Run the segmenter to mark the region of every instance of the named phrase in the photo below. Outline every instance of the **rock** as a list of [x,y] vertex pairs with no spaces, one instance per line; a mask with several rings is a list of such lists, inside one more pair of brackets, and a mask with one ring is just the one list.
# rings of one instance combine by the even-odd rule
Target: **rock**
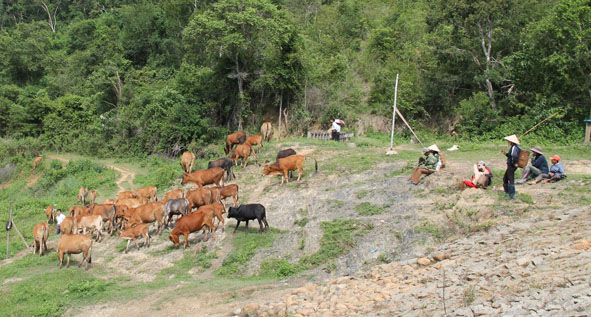
[[233,313],[235,315],[240,315],[242,313],[242,309],[240,308],[238,308],[234,310]]
[[304,289],[310,292],[314,292],[317,288],[317,285],[312,283],[309,283],[304,286]]
[[442,261],[450,258],[450,255],[444,252],[437,252],[433,254],[432,257],[435,261]]
[[531,260],[530,259],[526,257],[522,257],[517,260],[517,264],[522,267],[526,267],[530,264]]
[[533,258],[531,262],[534,264],[532,265],[538,266],[542,265],[544,262],[543,258],[541,257],[537,257]]
[[417,261],[418,264],[424,266],[430,265],[432,261],[427,258],[419,258]]
[[579,241],[571,248],[578,250],[587,250],[591,248],[591,240],[587,239],[584,239]]
[[255,303],[251,303],[243,307],[243,312],[247,314],[254,314],[259,309],[259,305]]

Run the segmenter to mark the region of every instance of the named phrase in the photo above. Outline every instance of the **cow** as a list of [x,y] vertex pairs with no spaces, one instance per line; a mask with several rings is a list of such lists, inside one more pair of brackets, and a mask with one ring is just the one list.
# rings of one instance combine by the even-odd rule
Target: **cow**
[[243,161],[244,167],[246,167],[248,162],[248,158],[249,158],[251,151],[253,154],[256,161],[256,153],[253,151],[251,146],[247,144],[239,144],[234,150],[231,156],[237,166],[238,164],[238,159],[242,157]]
[[175,227],[169,236],[169,238],[173,243],[175,247],[179,247],[180,243],[179,238],[180,235],[184,235],[184,241],[183,250],[189,245],[188,238],[189,234],[201,230],[205,225],[210,229],[206,232],[206,236],[204,241],[207,241],[209,237],[209,231],[216,231],[212,221],[213,218],[211,214],[207,213],[203,213],[193,212],[186,216],[181,217],[176,223]]
[[136,192],[134,191],[122,191],[118,193],[117,198],[118,202],[120,200],[136,198],[138,197]]
[[226,231],[225,230],[225,222],[222,214],[225,212],[225,208],[223,204],[217,203],[212,203],[214,204],[205,205],[198,208],[196,212],[200,212],[204,213],[207,212],[212,214],[212,220],[215,216],[218,220],[218,228],[220,222],[222,225],[222,232]]
[[44,252],[48,250],[47,246],[47,242],[49,235],[49,223],[38,223],[33,230],[33,234],[34,240],[32,244],[34,255],[38,250],[41,257]]
[[139,199],[143,199],[147,202],[152,202],[157,200],[157,187],[155,186],[146,186],[148,187],[141,188],[135,191]]
[[236,207],[238,202],[238,191],[239,189],[237,184],[231,184],[225,186],[221,188],[219,192],[220,196],[220,200],[224,200],[226,198],[231,196],[233,199],[234,203],[234,207]]
[[157,220],[158,224],[157,232],[158,236],[162,231],[163,227],[164,214],[165,215],[164,211],[165,203],[162,201],[158,202],[154,202],[141,206],[129,211],[133,214],[131,216],[128,220],[128,226],[125,227],[133,226],[134,223],[151,223]]
[[188,191],[186,195],[186,199],[188,200],[190,209],[196,208],[205,205],[210,204],[214,202],[214,198],[212,197],[212,193],[209,189],[205,188],[199,188],[195,190]]
[[146,203],[145,199],[135,198],[130,198],[128,199],[124,199],[118,200],[116,201],[116,205],[125,205],[130,208],[136,208],[145,204],[147,204]]
[[167,229],[171,220],[174,215],[179,215],[186,216],[190,211],[190,205],[189,201],[185,198],[179,198],[175,199],[171,199],[166,202],[165,210],[165,214],[167,218],[165,227],[166,225]]
[[279,151],[276,157],[276,162],[280,159],[282,158],[289,157],[289,156],[297,154],[296,151],[290,148],[286,149]]
[[66,217],[62,222],[60,225],[60,231],[64,234],[70,234],[75,233],[77,227],[76,218],[74,217]]
[[223,186],[223,181],[224,169],[218,167],[214,167],[204,170],[198,170],[194,172],[189,174],[187,173],[183,173],[183,178],[181,184],[191,183],[195,183],[200,188],[206,185],[213,184],[215,183],[217,187]]
[[226,145],[224,149],[225,154],[227,154],[231,152],[232,151],[232,147],[236,144],[243,144],[246,140],[246,133],[242,131],[239,131],[226,136]]
[[102,203],[105,204],[116,204],[116,200],[112,199],[107,199]]
[[177,189],[167,192],[165,195],[165,197],[164,201],[169,201],[167,200],[173,199],[184,198],[185,196],[184,190],[182,189]]
[[87,269],[90,262],[91,264],[92,239],[86,235],[76,234],[63,234],[60,239],[58,243],[58,252],[59,268],[61,269],[63,261],[64,254],[67,254],[67,262],[66,267],[69,267],[70,257],[71,254],[76,254],[83,253],[83,257],[82,261],[78,264],[79,268],[83,262],[86,262],[85,269]]
[[35,157],[32,167],[34,169],[36,169],[37,166],[42,159],[42,155],[39,155],[36,159]]
[[74,206],[70,208],[69,213],[71,217],[76,217],[80,216],[89,215],[90,213],[90,212],[89,208],[81,206]]
[[[289,182],[288,171],[298,169],[298,177],[297,181],[301,181],[301,176],[303,172],[303,165],[305,160],[305,156],[296,154],[288,157],[279,159],[275,164],[269,164],[264,166],[263,175],[282,175],[282,180],[281,185],[283,185],[285,179],[287,184]],[[315,170],[318,170],[316,159]]]
[[212,161],[209,162],[208,167],[209,168],[218,167],[223,168],[226,172],[226,178],[227,180],[231,180],[233,176],[235,179],[235,175],[232,170],[235,161],[230,158],[220,158],[220,159]]
[[96,190],[91,190],[89,193],[89,200],[90,204],[94,204],[95,203],[96,195]]
[[[249,220],[257,219],[259,223],[260,227],[259,233],[268,230],[268,224],[266,218],[266,214],[265,207],[260,204],[245,204],[238,207],[230,207],[228,210],[228,218],[233,218],[237,220],[237,223],[233,233],[235,233],[241,221],[246,221],[246,233],[248,233],[248,224]],[[265,226],[265,229],[263,229],[263,222]]]
[[131,208],[126,205],[122,205],[116,204],[115,207],[115,216],[116,220],[114,220],[118,223],[118,227],[120,230],[123,226],[124,219],[126,221],[131,218],[133,212],[135,207]]
[[144,245],[147,249],[149,247],[150,243],[149,229],[148,224],[144,223],[139,223],[141,224],[136,224],[124,230],[119,232],[119,237],[125,239],[123,240],[128,240],[126,248],[124,253],[127,253],[131,241],[133,241],[139,251],[139,246],[137,243],[136,238],[143,236],[145,239]]
[[181,166],[183,170],[183,172],[187,173],[191,173],[192,171],[195,159],[196,158],[194,153],[190,152],[184,152],[181,157]]
[[88,215],[79,217],[77,217],[76,222],[76,226],[77,230],[82,229],[85,235],[88,228],[90,235],[93,230],[96,234],[96,241],[99,242],[102,240],[102,227],[103,221],[102,216],[98,215]]
[[262,141],[263,143],[263,138],[261,134],[256,134],[258,135],[254,135],[248,136],[245,142],[245,144],[246,144],[250,145],[253,152],[255,152],[253,146],[256,145],[257,145],[257,152],[260,152],[260,148],[263,146]]
[[263,140],[267,142],[270,142],[271,136],[272,138],[273,131],[271,122],[264,122],[261,127],[261,133],[263,137]]
[[80,202],[84,205],[86,205],[86,204],[85,200],[88,193],[86,187],[81,187],[77,196],[77,200]]
[[48,223],[52,221],[53,220],[54,224],[56,221],[55,208],[51,206],[49,206],[45,209],[45,213],[48,220]]
[[115,226],[116,222],[116,208],[114,204],[91,204],[89,206],[90,214],[95,215],[100,215],[103,219],[103,221],[107,221],[108,225],[107,227],[110,235],[111,235]]

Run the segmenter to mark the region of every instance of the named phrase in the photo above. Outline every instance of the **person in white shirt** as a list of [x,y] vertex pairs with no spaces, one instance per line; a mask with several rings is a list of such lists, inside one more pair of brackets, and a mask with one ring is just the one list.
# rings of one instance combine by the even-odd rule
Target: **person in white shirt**
[[60,234],[60,226],[63,221],[66,217],[66,216],[62,214],[60,209],[58,209],[56,213],[56,217],[57,225],[56,234]]
[[341,120],[337,119],[334,119],[336,120],[331,120],[332,125],[331,128],[331,132],[332,140],[339,141],[340,141],[340,132],[341,128],[338,122]]

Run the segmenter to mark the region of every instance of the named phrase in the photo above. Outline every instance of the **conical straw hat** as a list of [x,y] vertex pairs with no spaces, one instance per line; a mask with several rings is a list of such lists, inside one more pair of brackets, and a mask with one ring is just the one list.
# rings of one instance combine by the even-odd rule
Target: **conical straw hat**
[[440,151],[437,145],[435,144],[432,145],[427,148],[432,151],[439,152],[440,152]]
[[505,137],[504,138],[504,139],[513,143],[519,145],[520,143],[516,135],[515,134]]
[[542,150],[539,146],[535,146],[537,147],[534,147],[530,150],[532,151],[543,155]]

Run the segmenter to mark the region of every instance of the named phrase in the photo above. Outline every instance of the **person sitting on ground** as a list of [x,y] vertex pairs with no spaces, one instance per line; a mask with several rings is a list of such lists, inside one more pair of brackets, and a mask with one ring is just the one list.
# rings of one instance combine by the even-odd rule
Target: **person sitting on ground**
[[516,184],[522,184],[531,179],[535,179],[537,177],[542,174],[547,174],[549,173],[547,160],[546,159],[542,152],[542,149],[538,146],[531,149],[533,156],[531,160],[531,165],[528,165],[524,170],[521,179],[515,181]]
[[60,225],[61,227],[61,224],[66,217],[66,216],[61,213],[61,209],[57,209],[56,214],[56,221],[57,223],[56,234],[60,234],[61,230]]
[[423,160],[419,160],[419,166],[417,166],[409,179],[411,184],[416,185],[419,183],[421,175],[429,175],[435,172],[439,161],[439,153],[440,151],[437,145],[433,144],[428,148],[423,148],[423,154],[428,157]]
[[529,185],[535,184],[541,181],[544,183],[555,182],[560,180],[566,177],[565,170],[563,166],[560,162],[561,158],[557,155],[550,157],[552,165],[549,170],[549,174],[541,174],[534,180],[528,183]]
[[471,180],[464,180],[461,185],[461,191],[463,191],[465,187],[478,188],[485,188],[489,186],[492,182],[492,173],[490,169],[486,165],[484,161],[480,161],[474,165],[474,172]]

